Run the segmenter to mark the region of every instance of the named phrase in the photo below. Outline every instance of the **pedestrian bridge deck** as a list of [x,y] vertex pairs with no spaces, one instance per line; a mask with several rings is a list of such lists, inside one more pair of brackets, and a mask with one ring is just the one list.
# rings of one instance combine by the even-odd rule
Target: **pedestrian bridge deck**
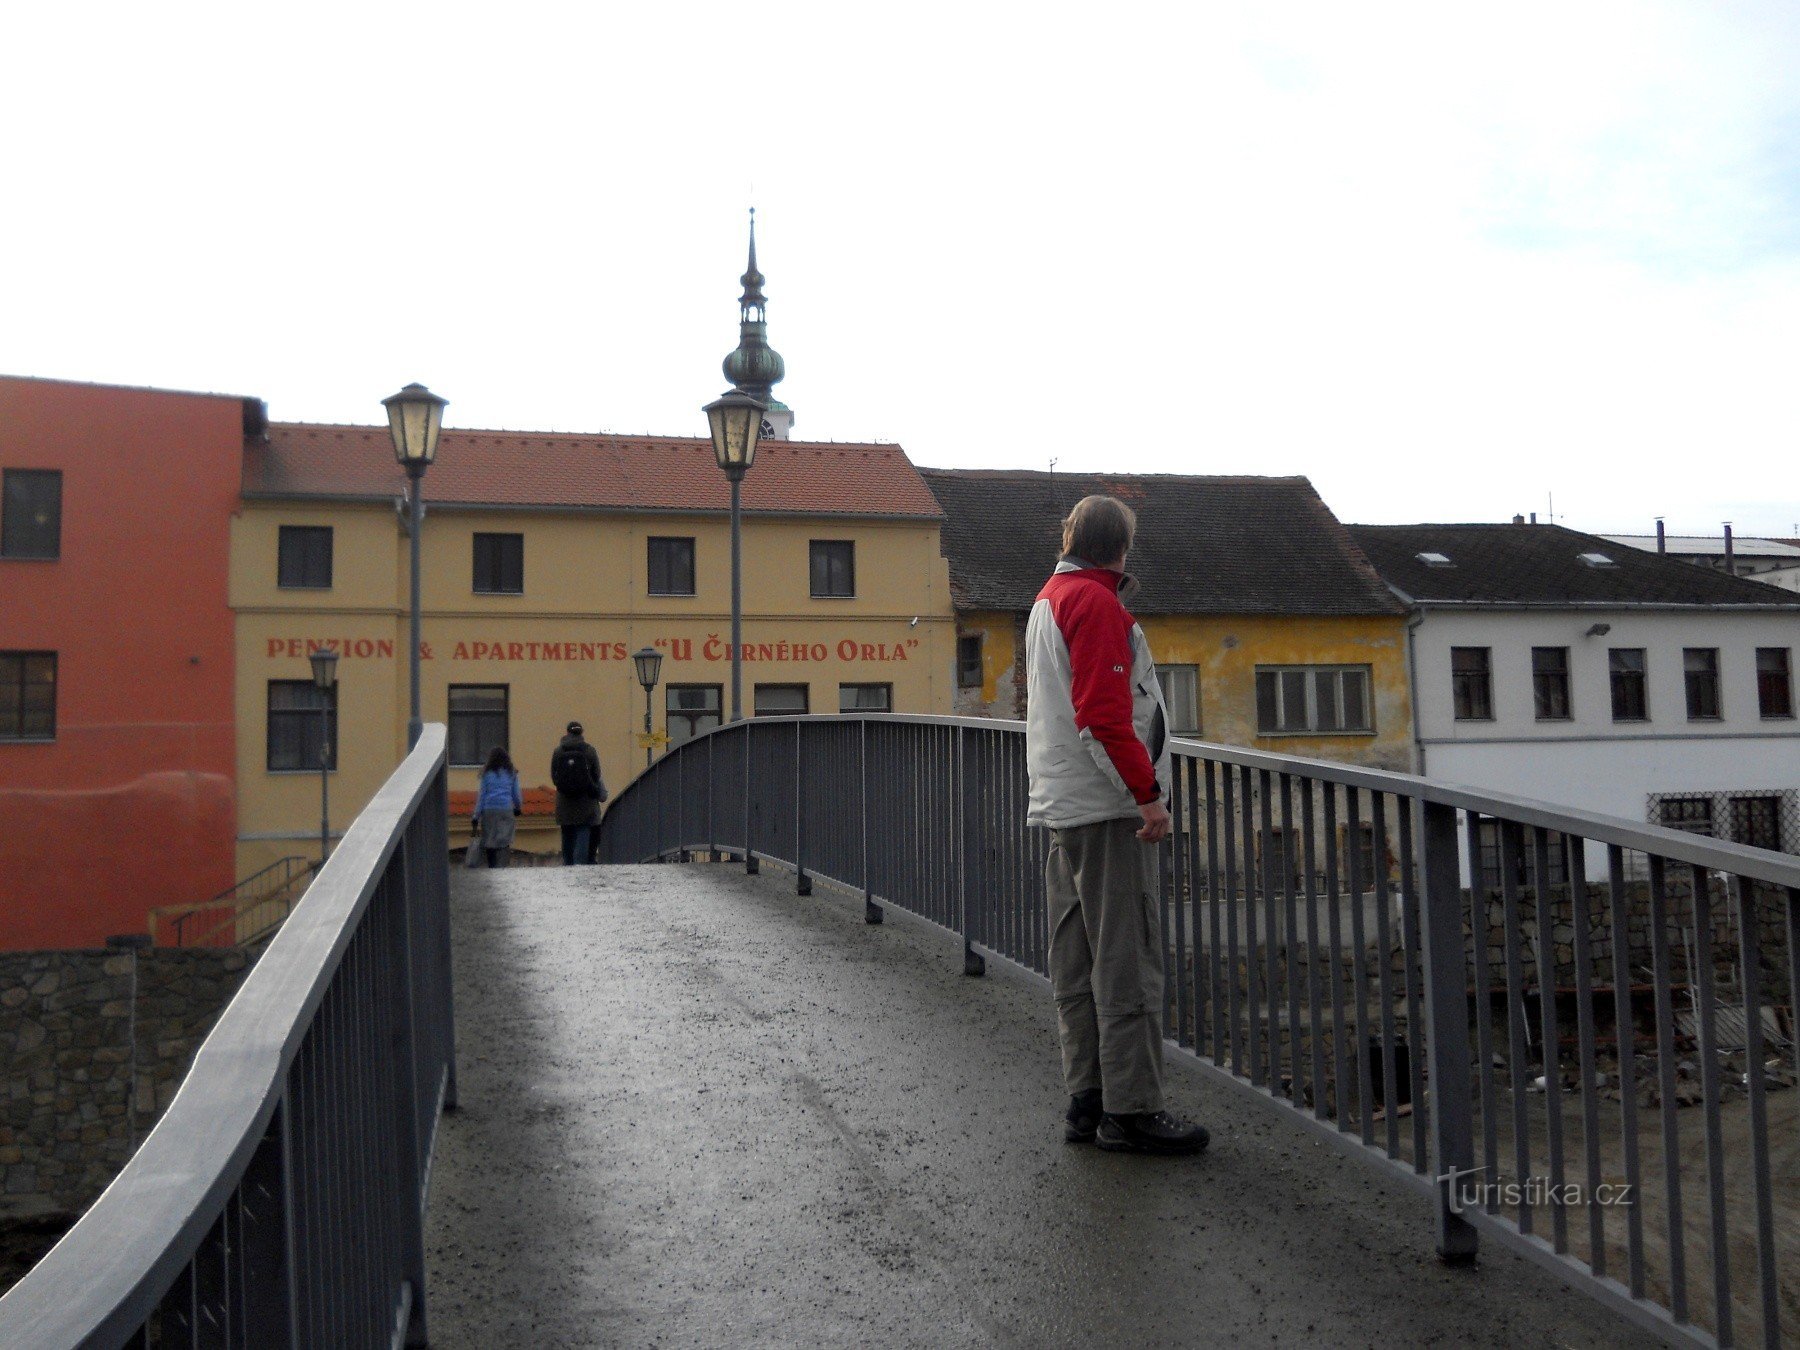
[[1427,1202],[1169,1054],[1170,1106],[1213,1129],[1212,1150],[1199,1160],[1128,1159],[1062,1143],[1053,1007],[1040,979],[993,959],[983,980],[963,977],[959,940],[895,909],[881,928],[863,925],[861,900],[828,889],[796,898],[789,873],[747,877],[738,865],[457,871],[452,892],[461,1107],[440,1129],[428,1214],[428,1312],[434,1347],[623,1345],[1630,1344],[1635,1333],[1609,1312],[1494,1244],[1474,1269],[1446,1269],[1435,1260]]

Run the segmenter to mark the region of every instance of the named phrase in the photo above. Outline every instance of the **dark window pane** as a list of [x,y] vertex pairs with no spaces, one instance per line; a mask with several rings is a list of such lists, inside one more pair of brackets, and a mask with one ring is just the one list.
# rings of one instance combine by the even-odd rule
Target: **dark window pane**
[[523,589],[523,534],[478,534],[474,536],[474,571],[473,588],[477,593],[520,594]]
[[1764,718],[1788,718],[1794,716],[1790,662],[1790,648],[1758,648],[1757,653],[1757,679],[1760,716]]
[[978,687],[982,684],[983,668],[983,636],[979,634],[964,634],[957,638],[957,674],[959,687]]
[[1721,717],[1719,690],[1718,650],[1689,648],[1684,650],[1684,675],[1686,687],[1687,715],[1690,720],[1711,720]]
[[0,652],[0,740],[34,740],[55,738],[56,655],[51,653]]
[[892,701],[891,684],[840,684],[840,712],[892,712]]
[[757,684],[753,692],[753,715],[760,716],[806,714],[809,710],[809,686],[800,684]]
[[447,755],[450,763],[459,766],[481,766],[495,747],[509,747],[509,724],[508,719],[509,687],[504,685],[451,685],[448,691]]
[[332,557],[333,531],[331,527],[297,526],[280,526],[279,536],[278,586],[285,588],[329,588],[332,584]]
[[854,597],[854,541],[825,541],[815,540],[810,545],[811,594],[815,597]]
[[1645,649],[1612,649],[1609,656],[1613,718],[1618,721],[1647,720],[1646,673]]
[[1713,831],[1713,807],[1711,797],[1693,797],[1689,798],[1663,798],[1658,805],[1658,822],[1667,827],[1703,835],[1711,835]]
[[320,766],[321,736],[324,740],[328,768],[336,768],[337,729],[336,686],[322,692],[310,681],[269,681],[268,688],[267,744],[267,769],[272,770],[317,770]]
[[1533,647],[1532,652],[1534,700],[1537,720],[1567,720],[1571,715],[1568,649],[1563,647]]
[[8,469],[0,477],[0,556],[25,559],[56,559],[60,552],[61,471]]
[[1782,847],[1780,820],[1780,798],[1770,795],[1730,797],[1731,838],[1739,843],[1779,851]]
[[1492,720],[1491,678],[1491,653],[1489,648],[1454,647],[1452,653],[1454,718],[1458,720]]
[[690,595],[695,594],[694,539],[654,537],[648,540],[648,591],[655,595]]
[[1279,728],[1283,731],[1301,731],[1307,729],[1306,674],[1305,670],[1288,670],[1280,673],[1279,685],[1280,699],[1280,711]]
[[1257,726],[1260,733],[1272,733],[1278,729],[1278,696],[1275,671],[1256,671]]
[[1333,732],[1343,729],[1345,722],[1340,706],[1339,671],[1322,671],[1314,673],[1314,704],[1315,710],[1314,729],[1324,732]]
[[1359,669],[1347,669],[1340,672],[1340,683],[1343,712],[1342,727],[1348,731],[1368,731],[1372,725],[1368,707],[1366,672]]

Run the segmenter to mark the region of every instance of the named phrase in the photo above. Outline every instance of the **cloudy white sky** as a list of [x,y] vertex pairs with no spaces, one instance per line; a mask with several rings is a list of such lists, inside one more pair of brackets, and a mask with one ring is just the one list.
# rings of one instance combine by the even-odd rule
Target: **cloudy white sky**
[[1800,535],[1800,407],[1800,10],[1788,3],[1418,5],[708,4],[197,5],[12,5],[0,20],[1,372],[261,395],[279,420],[374,422],[383,395],[416,378],[449,397],[452,425],[697,434],[735,330],[746,205],[757,204],[772,330],[802,438],[899,441],[920,464],[1309,475],[1348,521],[1483,520],[1534,510],[1586,529],[1717,530]]

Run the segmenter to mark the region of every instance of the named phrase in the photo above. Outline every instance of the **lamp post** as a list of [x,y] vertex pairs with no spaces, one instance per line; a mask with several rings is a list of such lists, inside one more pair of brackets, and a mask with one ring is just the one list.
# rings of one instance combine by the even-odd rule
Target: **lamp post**
[[654,647],[647,646],[632,654],[637,677],[644,690],[645,696],[644,730],[645,738],[646,768],[651,767],[653,760],[653,749],[649,741],[653,731],[652,692],[658,682],[663,656]]
[[705,407],[717,462],[731,484],[731,567],[732,587],[731,610],[731,722],[742,720],[741,679],[741,544],[740,486],[744,475],[752,465],[767,404],[736,387]]
[[325,864],[328,851],[329,825],[328,776],[331,761],[330,711],[338,654],[334,648],[324,647],[311,653],[310,658],[314,685],[320,694],[321,730],[319,761],[321,780],[320,868]]
[[422,730],[420,684],[421,613],[420,608],[420,552],[423,512],[421,480],[425,471],[435,459],[446,401],[415,381],[384,400],[396,458],[409,477],[410,590],[409,700],[408,751],[416,745]]

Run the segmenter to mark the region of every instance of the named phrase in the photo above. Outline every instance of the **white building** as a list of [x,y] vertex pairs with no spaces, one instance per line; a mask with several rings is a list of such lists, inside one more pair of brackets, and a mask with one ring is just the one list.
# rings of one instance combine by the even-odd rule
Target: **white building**
[[[1795,720],[1794,659],[1800,640],[1800,595],[1550,525],[1349,526],[1359,546],[1413,613],[1410,641],[1417,769],[1436,778],[1800,853],[1800,725]],[[1589,853],[1590,870],[1605,866],[1600,849]]]
[[1792,540],[1737,536],[1728,541],[1723,533],[1717,536],[1657,535],[1604,535],[1599,538],[1642,550],[1663,553],[1681,560],[1800,592],[1800,545]]

